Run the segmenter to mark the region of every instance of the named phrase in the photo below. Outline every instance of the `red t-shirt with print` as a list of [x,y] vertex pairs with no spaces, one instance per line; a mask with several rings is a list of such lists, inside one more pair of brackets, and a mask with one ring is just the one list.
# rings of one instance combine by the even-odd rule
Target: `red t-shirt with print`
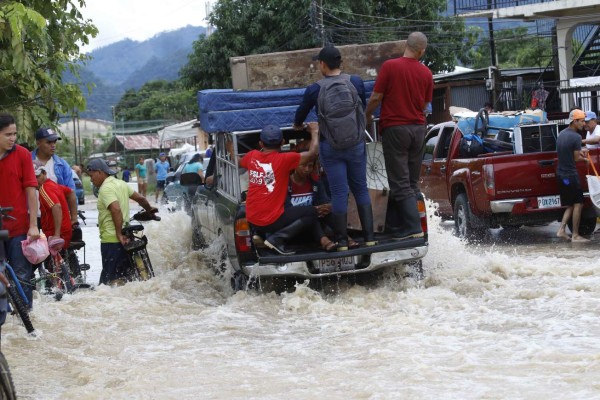
[[66,198],[72,191],[69,187],[64,186],[47,179],[39,189],[39,195],[41,215],[41,223],[44,234],[48,237],[53,236],[55,229],[54,220],[52,216],[52,207],[56,204],[60,204],[62,211],[62,218],[60,232],[62,237],[65,241],[63,248],[68,248],[72,235],[72,229],[68,204]]
[[287,153],[272,152],[264,153],[253,149],[245,155],[240,162],[240,166],[248,170],[249,183],[246,202],[246,218],[252,224],[258,226],[267,226],[276,221],[284,213],[284,204],[288,189],[290,172],[299,166],[301,155],[295,152]]
[[432,101],[433,91],[433,78],[430,69],[415,59],[407,57],[401,57],[385,61],[382,66],[377,76],[373,91],[383,94],[380,117],[382,128],[401,125],[425,124],[426,120],[423,109],[425,104]]
[[28,187],[36,188],[38,185],[34,172],[31,154],[28,150],[19,145],[15,145],[5,156],[0,159],[0,207],[14,207],[9,215],[15,218],[15,220],[7,218],[3,219],[3,229],[8,230],[10,238],[27,234],[29,227],[29,220],[27,196],[24,190]]

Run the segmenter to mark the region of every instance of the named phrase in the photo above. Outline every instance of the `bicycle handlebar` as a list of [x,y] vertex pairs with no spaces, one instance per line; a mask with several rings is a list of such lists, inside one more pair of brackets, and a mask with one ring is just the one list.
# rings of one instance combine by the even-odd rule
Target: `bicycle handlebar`
[[140,211],[133,215],[131,219],[139,221],[148,221],[153,220],[158,221],[162,220],[160,216],[156,215],[156,213],[151,213],[147,211],[143,210],[144,211]]

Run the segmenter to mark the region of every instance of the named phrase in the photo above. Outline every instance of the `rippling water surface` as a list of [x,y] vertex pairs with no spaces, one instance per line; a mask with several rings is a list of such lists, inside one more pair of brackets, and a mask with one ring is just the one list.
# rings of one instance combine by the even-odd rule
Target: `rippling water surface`
[[[210,252],[192,252],[190,245],[191,229],[188,217],[182,212],[164,215],[161,223],[148,223],[149,251],[158,276],[154,279],[117,288],[99,287],[92,291],[81,291],[58,302],[44,296],[36,296],[32,318],[39,336],[31,338],[12,316],[2,328],[2,350],[9,361],[20,399],[180,399],[187,398],[220,399],[390,399],[497,399],[600,398],[600,282],[596,239],[589,245],[577,246],[555,240],[552,229],[522,229],[509,238],[498,231],[478,245],[468,245],[453,237],[448,226],[433,218],[430,222],[430,251],[424,261],[425,279],[403,278],[406,271],[388,272],[379,280],[358,286],[346,280],[325,282],[318,291],[300,283],[294,293],[231,292],[228,277],[216,277],[209,266]],[[97,282],[100,266],[95,213],[91,210],[84,233],[88,261],[93,265],[87,280]]]

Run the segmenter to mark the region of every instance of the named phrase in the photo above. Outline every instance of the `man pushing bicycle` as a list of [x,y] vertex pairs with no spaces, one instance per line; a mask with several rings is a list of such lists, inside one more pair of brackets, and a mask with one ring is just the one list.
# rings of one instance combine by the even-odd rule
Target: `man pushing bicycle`
[[129,266],[129,259],[124,246],[129,240],[121,233],[125,221],[129,221],[129,199],[134,200],[149,213],[153,215],[158,212],[157,208],[151,206],[146,198],[133,190],[126,182],[115,178],[116,172],[110,168],[103,159],[92,159],[86,168],[93,184],[99,188],[97,207],[101,246],[102,270],[99,284],[108,284],[124,276]]

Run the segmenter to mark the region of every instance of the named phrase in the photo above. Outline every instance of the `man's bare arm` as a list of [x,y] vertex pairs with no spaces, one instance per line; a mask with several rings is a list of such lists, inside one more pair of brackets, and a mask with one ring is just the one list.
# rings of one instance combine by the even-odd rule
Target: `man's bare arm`
[[115,227],[116,233],[117,238],[121,244],[125,245],[128,241],[126,237],[122,234],[123,222],[123,217],[119,202],[115,201],[108,206],[109,212],[110,210],[112,220]]
[[25,190],[28,204],[29,216],[29,227],[27,235],[29,239],[34,240],[39,239],[40,235],[37,225],[38,204],[35,187],[27,187]]
[[318,124],[319,123],[315,122],[308,123],[308,128],[311,135],[311,140],[309,150],[306,152],[300,153],[301,157],[300,160],[300,164],[307,163],[305,162],[313,160],[318,153],[319,135]]
[[134,192],[129,198],[135,201],[142,207],[147,211],[151,213],[155,213],[158,212],[158,208],[152,207],[146,198],[138,193],[139,192]]
[[51,207],[51,211],[54,224],[54,235],[52,236],[60,237],[61,226],[63,213],[62,212],[62,207],[60,203],[56,203]]
[[72,225],[77,223],[78,222],[77,215],[77,200],[76,195],[74,191],[71,191],[67,196],[67,201],[69,209],[70,216],[70,220]]
[[365,113],[367,119],[367,123],[370,124],[373,120],[373,114],[377,108],[381,103],[383,98],[383,93],[373,92],[370,98],[366,108]]

